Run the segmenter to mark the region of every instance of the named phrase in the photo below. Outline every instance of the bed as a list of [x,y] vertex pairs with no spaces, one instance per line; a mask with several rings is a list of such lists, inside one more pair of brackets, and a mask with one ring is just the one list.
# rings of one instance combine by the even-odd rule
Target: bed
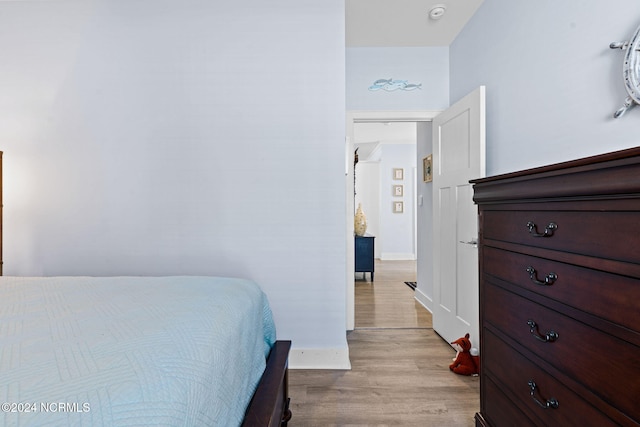
[[243,426],[285,425],[289,417],[287,389],[287,359],[290,341],[276,341],[275,326],[266,296],[255,283],[243,279],[184,276],[172,277],[0,277],[0,424],[7,426],[129,426],[133,425],[174,426]]

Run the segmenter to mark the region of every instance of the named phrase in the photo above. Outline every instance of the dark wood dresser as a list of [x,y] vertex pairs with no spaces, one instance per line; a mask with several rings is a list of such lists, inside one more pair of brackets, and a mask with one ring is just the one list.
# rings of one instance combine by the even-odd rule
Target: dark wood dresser
[[479,209],[481,410],[476,416],[476,426],[640,426],[640,147],[598,156],[473,181],[475,201]]

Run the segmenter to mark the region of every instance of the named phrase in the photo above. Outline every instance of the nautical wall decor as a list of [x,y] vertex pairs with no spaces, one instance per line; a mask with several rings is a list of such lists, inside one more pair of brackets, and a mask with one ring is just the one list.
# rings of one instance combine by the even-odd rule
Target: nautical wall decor
[[376,91],[380,90],[391,91],[401,90],[406,91],[410,91],[418,89],[421,89],[422,83],[411,83],[407,80],[395,80],[390,78],[388,79],[379,79],[374,82],[368,89],[371,91]]
[[613,42],[609,45],[611,49],[619,49],[626,50],[623,67],[623,78],[626,90],[629,96],[625,100],[623,106],[614,113],[614,118],[619,118],[628,110],[637,104],[640,104],[640,59],[639,55],[640,41],[640,27],[638,27],[630,40],[621,42]]

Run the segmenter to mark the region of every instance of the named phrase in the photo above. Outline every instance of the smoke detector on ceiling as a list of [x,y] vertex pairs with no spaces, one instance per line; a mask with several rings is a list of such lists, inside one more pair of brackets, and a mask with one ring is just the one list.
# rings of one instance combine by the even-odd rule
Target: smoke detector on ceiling
[[445,14],[446,10],[446,6],[442,4],[437,4],[432,7],[429,11],[429,17],[434,20],[437,20],[441,18]]

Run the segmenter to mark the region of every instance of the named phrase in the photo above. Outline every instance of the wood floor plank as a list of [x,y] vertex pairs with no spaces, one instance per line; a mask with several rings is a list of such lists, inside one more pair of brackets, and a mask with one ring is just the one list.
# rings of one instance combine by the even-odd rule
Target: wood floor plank
[[316,370],[291,370],[289,374],[289,391],[293,416],[289,423],[290,427],[349,426],[435,426],[470,427],[475,425],[473,417],[479,409],[479,378],[456,375],[447,369],[455,354],[451,346],[433,331],[430,313],[414,300],[412,291],[403,281],[415,281],[415,263],[402,261],[376,261],[375,283],[362,279],[356,281],[356,330],[347,333],[352,369],[348,371]]
[[355,280],[355,311],[356,315],[355,328],[402,328],[421,327],[430,328],[432,325],[430,313],[414,298],[414,291],[403,282],[416,282],[415,261],[384,261],[376,260],[375,269],[376,267],[375,281],[371,282],[367,276]]

